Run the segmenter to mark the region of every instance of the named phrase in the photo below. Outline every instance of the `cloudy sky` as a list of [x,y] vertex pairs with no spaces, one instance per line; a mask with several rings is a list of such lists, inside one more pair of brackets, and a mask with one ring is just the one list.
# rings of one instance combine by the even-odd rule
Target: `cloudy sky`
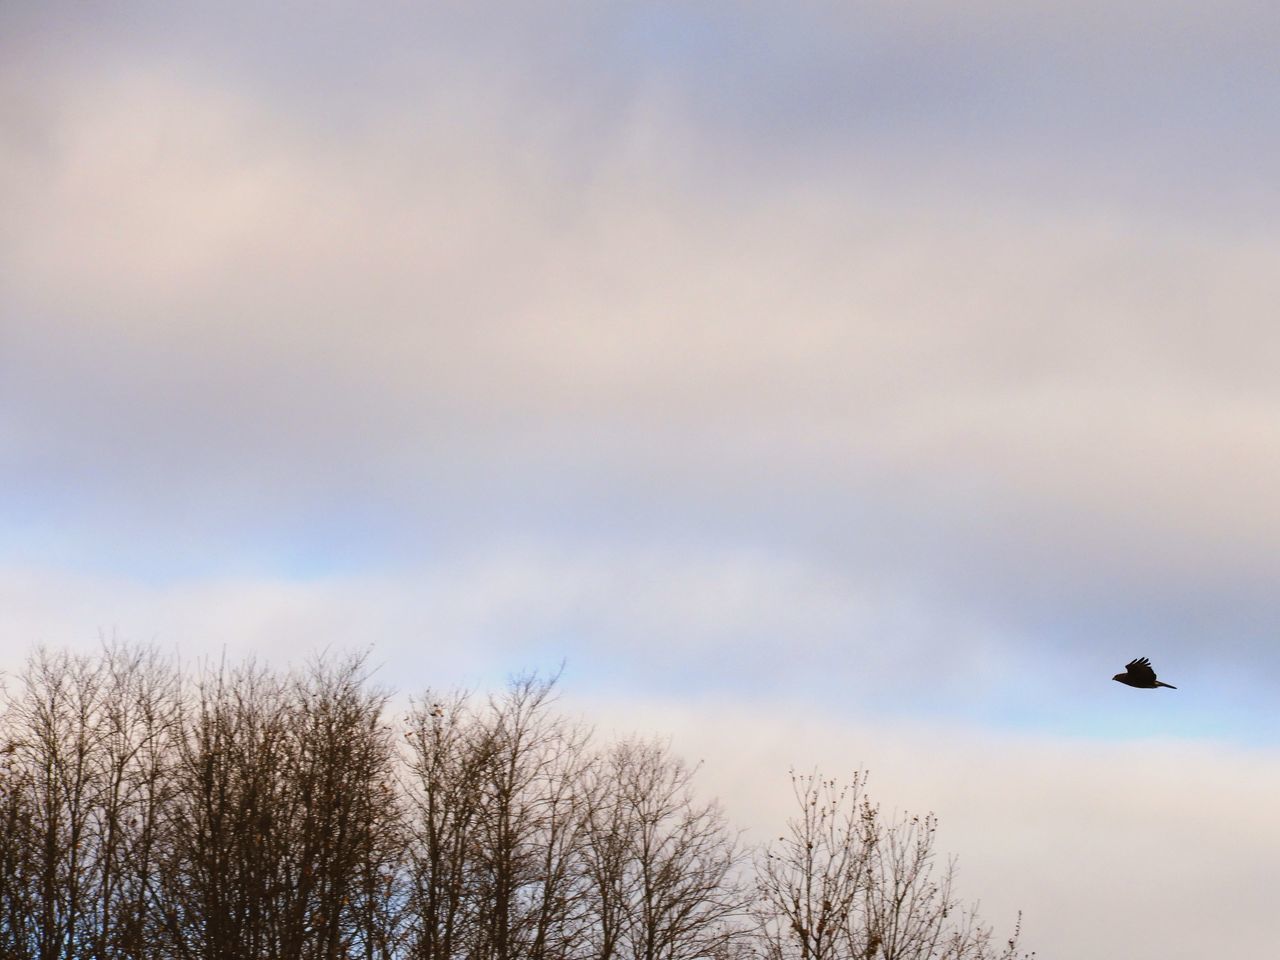
[[[1279,14],[1257,3],[739,3],[143,4],[95,6],[14,1],[0,10],[0,668],[12,671],[36,643],[91,651],[103,635],[152,642],[187,657],[258,652],[287,663],[324,648],[367,648],[396,687],[492,686],[517,669],[564,666],[564,698],[606,727],[669,734],[740,824],[769,830],[786,809],[788,765],[840,773],[865,764],[886,804],[937,810],[965,890],[1000,924],[1024,908],[1026,941],[1045,957],[1192,958],[1264,955],[1275,946],[1268,894],[1280,848],[1280,643],[1280,288]],[[1108,677],[1144,654],[1179,691],[1134,692]]]

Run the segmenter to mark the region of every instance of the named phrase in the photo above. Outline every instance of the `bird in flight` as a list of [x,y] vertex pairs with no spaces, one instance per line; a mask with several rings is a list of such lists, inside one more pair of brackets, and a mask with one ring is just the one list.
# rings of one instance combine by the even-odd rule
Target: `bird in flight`
[[1176,690],[1175,686],[1157,680],[1155,672],[1146,656],[1132,660],[1126,666],[1126,672],[1115,675],[1113,680],[1138,688],[1154,689],[1162,686]]

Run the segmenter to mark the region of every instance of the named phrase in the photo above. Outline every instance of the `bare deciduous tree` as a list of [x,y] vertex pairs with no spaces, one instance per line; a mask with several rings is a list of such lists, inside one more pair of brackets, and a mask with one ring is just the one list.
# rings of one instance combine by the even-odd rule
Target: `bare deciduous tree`
[[10,710],[0,720],[0,957],[31,958],[37,939],[34,870],[35,839],[31,806],[35,790],[31,772],[18,753],[26,744],[19,738],[21,730]]
[[398,919],[383,879],[398,868],[401,848],[391,735],[382,718],[386,696],[366,689],[360,657],[335,664],[319,663],[303,675],[284,679],[252,666],[207,677],[201,684],[182,740],[179,790],[170,810],[164,922],[174,954],[191,958],[272,957],[288,958],[389,957],[395,954]]
[[[473,870],[471,840],[481,800],[482,772],[487,759],[477,747],[466,696],[455,695],[442,704],[428,693],[425,700],[415,705],[406,719],[408,752],[403,778],[407,809],[407,894],[406,927],[408,956],[416,958],[451,958],[458,955],[469,938],[476,911],[471,892]],[[396,881],[390,873],[384,879],[389,889]]]
[[792,784],[799,812],[787,823],[787,832],[762,852],[757,868],[757,912],[762,948],[767,960],[1017,960],[1017,928],[1006,942],[998,944],[989,927],[981,926],[974,909],[961,905],[953,891],[955,861],[938,866],[935,850],[936,819],[932,814],[889,819],[865,794],[866,773],[855,774],[848,784],[792,773]]
[[550,711],[554,681],[530,676],[516,679],[502,698],[491,700],[473,734],[480,757],[481,795],[474,831],[474,895],[477,906],[472,955],[479,960],[533,960],[562,955],[574,939],[577,905],[573,861],[580,816],[575,789],[586,743],[586,733]]
[[745,910],[747,898],[732,879],[740,854],[716,803],[697,803],[691,789],[692,770],[660,744],[629,741],[615,745],[597,765],[588,814],[588,827],[583,848],[584,867],[590,882],[595,954],[603,959],[619,956],[634,960],[673,960],[709,956],[742,933],[735,922]]
[[282,775],[290,765],[284,684],[266,671],[249,664],[234,671],[224,668],[200,678],[184,722],[179,751],[178,787],[167,822],[162,911],[167,938],[175,956],[207,960],[268,955],[287,931],[287,912],[281,908],[289,851],[288,826],[282,818],[288,784]]
[[555,680],[525,675],[495,697],[430,696],[412,704],[400,730],[387,718],[387,695],[371,687],[363,657],[327,658],[286,673],[252,664],[198,670],[190,679],[150,650],[109,643],[97,658],[38,652],[0,704],[0,957],[9,960],[258,960],[748,960],[1016,960],[1016,937],[1003,947],[952,894],[953,865],[934,863],[934,817],[888,819],[865,797],[861,775],[845,786],[809,777],[792,778],[800,813],[756,864],[755,879],[717,804],[696,799],[692,770],[660,743],[628,739],[597,751],[588,730],[554,710]]
[[382,721],[387,696],[368,687],[363,658],[357,657],[333,664],[315,663],[289,686],[287,711],[291,764],[281,774],[287,785],[283,816],[289,827],[289,855],[284,858],[286,890],[293,895],[287,906],[293,948],[275,956],[335,960],[351,956],[389,957],[396,937],[391,915],[378,901],[378,877],[397,868],[402,849],[398,806],[389,792],[395,775],[391,734]]
[[150,921],[155,878],[158,824],[168,796],[173,737],[176,727],[176,673],[153,652],[109,643],[97,659],[38,651],[29,661],[21,694],[10,701],[4,722],[0,809],[11,825],[0,845],[1,942],[11,956],[117,958],[157,955],[156,931]]

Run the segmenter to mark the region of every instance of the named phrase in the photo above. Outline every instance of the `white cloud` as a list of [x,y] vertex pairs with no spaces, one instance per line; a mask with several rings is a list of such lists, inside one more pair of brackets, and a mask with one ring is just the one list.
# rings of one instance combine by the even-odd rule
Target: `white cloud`
[[1100,741],[1002,733],[954,725],[860,723],[816,706],[797,695],[753,700],[708,698],[700,702],[571,700],[608,732],[670,735],[676,753],[704,760],[699,789],[718,794],[734,822],[749,827],[753,841],[775,835],[792,811],[787,769],[844,777],[863,766],[871,771],[870,794],[888,809],[932,810],[940,816],[939,851],[959,856],[961,896],[981,902],[981,914],[1001,931],[1010,929],[1017,910],[1024,911],[1024,945],[1046,956],[1122,956],[1133,960],[1266,955],[1273,940],[1268,910],[1268,881],[1280,843],[1280,832],[1266,799],[1280,786],[1280,758],[1272,751],[1246,751],[1212,742]]
[[[953,628],[938,622],[902,623],[930,611],[887,611],[884,597],[860,596],[822,571],[757,555],[673,557],[665,553],[600,556],[527,545],[500,553],[462,557],[410,576],[333,578],[309,582],[219,581],[156,585],[10,570],[0,576],[0,672],[17,670],[28,642],[92,653],[99,632],[153,642],[188,661],[254,656],[289,665],[327,648],[344,652],[370,645],[376,680],[403,696],[427,686],[491,689],[522,666],[553,670],[576,631],[590,642],[570,654],[561,707],[594,723],[603,737],[634,732],[672,738],[676,753],[705,763],[698,780],[756,840],[770,836],[789,813],[788,768],[843,776],[864,765],[872,770],[871,794],[889,808],[936,811],[941,818],[940,850],[960,855],[961,894],[982,901],[983,916],[1005,929],[1024,910],[1027,944],[1045,955],[1149,958],[1264,955],[1271,936],[1265,899],[1280,834],[1265,798],[1280,790],[1280,759],[1269,750],[1245,750],[1209,740],[1118,739],[1126,716],[1150,727],[1157,714],[1172,717],[1204,696],[1202,680],[1168,674],[1184,688],[1147,697],[1108,682],[1104,672],[1086,679],[1104,695],[1084,702],[1075,677],[1051,661],[1018,660],[997,643],[983,656],[980,637],[957,637]],[[956,687],[972,683],[974,699],[999,694],[1004,674],[1043,685],[1030,693],[1112,718],[1106,739],[995,731],[946,719],[918,719],[921,699],[955,703]],[[718,688],[707,668],[733,677]],[[886,694],[902,708],[885,714]]]
[[1208,244],[1136,222],[1114,233],[1050,206],[1045,226],[1025,223],[1017,212],[958,204],[899,218],[900,197],[851,196],[845,186],[771,189],[743,210],[703,200],[693,182],[634,197],[636,174],[624,157],[598,171],[590,192],[566,189],[508,156],[516,145],[469,128],[455,145],[380,135],[349,146],[289,137],[258,111],[151,84],[92,97],[69,118],[72,145],[34,188],[44,214],[9,238],[18,309],[48,321],[12,329],[6,371],[21,420],[22,446],[67,461],[107,458],[114,443],[159,471],[213,470],[212,483],[248,468],[286,491],[316,458],[372,461],[364,477],[432,469],[442,445],[472,472],[564,449],[569,472],[599,456],[674,465],[704,459],[769,478],[801,471],[841,484],[955,476],[990,498],[1025,497],[1040,507],[1162,529],[1196,549],[1258,529],[1280,534],[1266,491],[1275,472],[1274,388],[1261,361],[1276,349],[1265,314],[1277,291],[1260,252],[1271,242]]
[[1262,624],[1277,619],[1264,588],[1280,525],[1270,492],[1280,478],[1270,306],[1280,291],[1270,267],[1271,232],[1209,231],[1128,208],[1077,210],[1071,201],[1006,197],[970,179],[941,190],[909,169],[893,177],[848,155],[849,169],[806,180],[785,164],[770,177],[730,162],[735,146],[697,128],[681,97],[636,98],[604,133],[581,134],[579,109],[520,94],[509,76],[471,88],[464,72],[425,96],[371,105],[355,137],[178,69],[141,66],[56,87],[1,161],[21,218],[8,221],[3,243],[8,265],[2,423],[22,516],[42,515],[68,539],[218,541],[233,564],[237,546],[372,511],[390,519],[373,534],[402,552],[453,522],[462,537],[488,537],[483,525],[576,534],[595,510],[667,537],[712,541],[726,532],[767,551],[781,538],[834,542],[863,579],[880,573],[971,598],[987,615],[1005,596],[1046,597],[1061,611],[1077,597],[1127,591],[1152,604],[1151,583],[1202,598],[1211,620],[1242,608]]
[[[1274,22],[1248,6],[996,3],[810,6],[778,19],[712,3],[664,15],[625,7],[490,14],[470,4],[402,16],[340,10],[199,15],[176,7],[108,21],[5,7],[0,64],[0,532],[0,667],[12,667],[28,642],[92,649],[101,630],[199,655],[264,653],[280,661],[370,643],[395,685],[486,682],[514,668],[568,663],[587,689],[672,697],[615,706],[620,723],[675,732],[681,752],[707,755],[706,780],[745,823],[777,818],[786,765],[871,766],[886,801],[938,809],[969,888],[997,921],[1026,908],[1029,940],[1060,956],[1265,956],[1264,892],[1278,837],[1256,800],[1275,791],[1276,757],[1199,743],[1112,744],[901,726],[904,715],[985,715],[1069,728],[1199,730],[1238,701],[1267,740],[1280,613],[1272,595],[1280,534],[1275,242],[1271,181]],[[1105,700],[1092,678],[1158,646],[1200,692],[1178,700]],[[1024,689],[1029,672],[1055,678],[1054,696]],[[331,573],[300,580],[279,571],[291,563]]]
[[[409,571],[310,578],[193,578],[156,582],[10,567],[0,577],[4,600],[0,631],[13,658],[34,643],[91,649],[102,635],[157,643],[190,656],[268,654],[281,663],[323,648],[373,647],[395,665],[397,682],[437,683],[421,673],[429,662],[455,678],[479,671],[552,666],[562,656],[600,683],[614,677],[662,676],[677,662],[693,675],[720,671],[728,682],[760,682],[806,671],[814,662],[853,655],[867,675],[888,679],[934,631],[908,597],[895,595],[892,585],[847,582],[835,571],[756,551],[706,553],[652,548],[607,550],[532,543],[449,555]],[[983,650],[972,642],[949,664],[968,673],[954,682],[972,681],[982,664],[965,664]],[[780,652],[788,650],[788,662],[776,662]]]

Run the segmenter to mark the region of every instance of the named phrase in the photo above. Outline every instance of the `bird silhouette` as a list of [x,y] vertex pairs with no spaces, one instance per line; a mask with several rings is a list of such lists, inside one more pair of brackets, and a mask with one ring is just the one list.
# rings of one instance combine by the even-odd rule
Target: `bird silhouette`
[[1112,679],[1136,688],[1152,689],[1163,687],[1178,689],[1173,685],[1158,681],[1154,670],[1146,656],[1132,660],[1126,666],[1126,672],[1115,675]]

